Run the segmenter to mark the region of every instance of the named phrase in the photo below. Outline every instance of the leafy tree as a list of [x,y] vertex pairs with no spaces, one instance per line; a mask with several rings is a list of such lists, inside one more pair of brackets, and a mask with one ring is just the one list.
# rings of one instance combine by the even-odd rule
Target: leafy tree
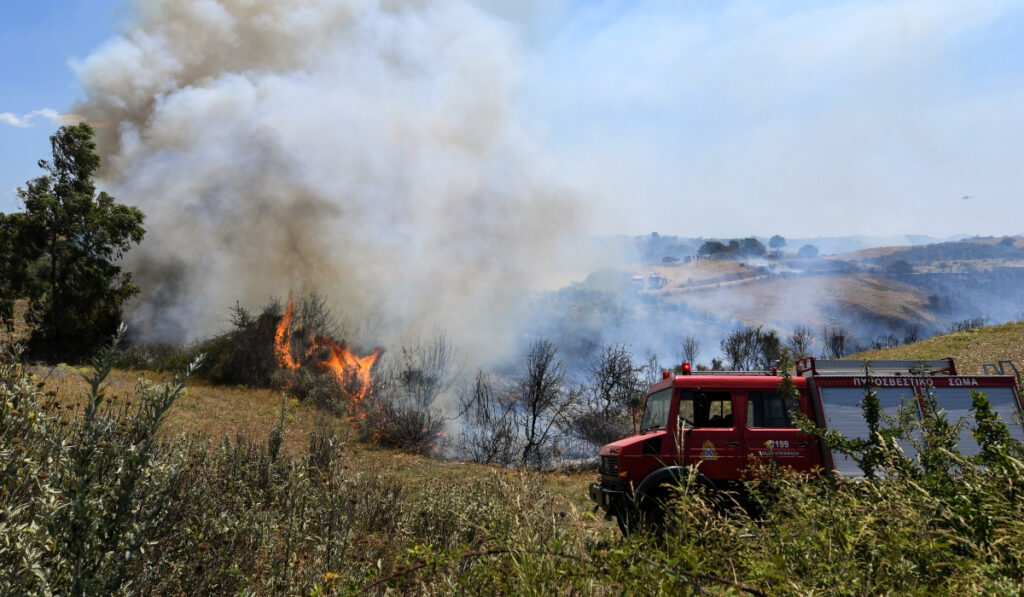
[[778,257],[781,253],[781,249],[787,244],[785,238],[780,235],[773,235],[769,240],[769,248],[770,246]]
[[726,251],[726,245],[719,241],[710,240],[703,243],[697,251],[697,257],[701,259],[713,258]]
[[907,261],[903,259],[898,259],[887,264],[885,268],[888,273],[899,275],[905,275],[913,273],[913,266]]
[[14,324],[13,313],[14,299],[19,296],[25,285],[28,268],[27,260],[17,250],[18,242],[18,232],[14,224],[19,220],[17,214],[9,216],[0,213],[0,320],[8,332],[13,331]]
[[817,258],[819,254],[819,249],[815,246],[810,244],[806,244],[798,250],[798,256],[802,258]]
[[116,330],[120,320],[122,302],[140,291],[116,263],[132,245],[141,242],[145,231],[142,226],[144,215],[139,209],[119,204],[105,192],[97,193],[92,178],[101,163],[88,122],[73,126],[63,126],[51,137],[52,161],[41,160],[37,163],[47,173],[27,183],[27,188],[17,190],[25,211],[4,216],[0,222],[0,266],[5,281],[0,286],[0,315],[9,320],[15,297],[27,296],[30,304],[25,321],[34,326],[29,347],[35,355],[56,358],[74,358],[88,353]]
[[739,241],[739,249],[738,254],[741,256],[747,256],[756,257],[763,256],[768,252],[764,245],[760,241],[753,237],[747,237]]

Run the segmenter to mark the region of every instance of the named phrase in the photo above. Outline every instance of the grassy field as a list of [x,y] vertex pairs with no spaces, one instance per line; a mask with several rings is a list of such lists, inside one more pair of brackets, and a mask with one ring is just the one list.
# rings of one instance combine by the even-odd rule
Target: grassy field
[[[349,422],[274,390],[236,386],[216,386],[202,379],[192,379],[169,413],[158,435],[166,441],[172,441],[181,436],[195,436],[210,444],[239,437],[263,442],[281,419],[282,406],[284,410],[282,454],[298,457],[309,450],[311,435],[325,425],[345,443],[346,468],[393,476],[414,487],[426,480],[497,474],[512,475],[516,473],[494,467],[405,453],[354,441],[354,429]],[[88,385],[83,376],[90,368],[61,365],[53,368],[33,368],[31,379],[45,396],[45,400],[74,415],[83,409],[88,398]],[[543,486],[559,497],[564,508],[578,514],[573,518],[582,524],[593,525],[599,519],[589,514],[586,486],[596,476],[592,471],[574,474],[552,473],[535,476]],[[115,370],[108,377],[105,391],[111,404],[137,402],[137,384],[140,379],[158,383],[168,382],[172,376],[146,371]]]

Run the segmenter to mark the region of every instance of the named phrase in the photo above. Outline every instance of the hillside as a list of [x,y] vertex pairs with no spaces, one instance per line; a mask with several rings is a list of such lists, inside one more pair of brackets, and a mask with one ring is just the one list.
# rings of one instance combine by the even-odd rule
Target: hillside
[[995,363],[1001,360],[1012,360],[1019,368],[1024,366],[1024,320],[1001,325],[978,328],[966,331],[940,335],[912,344],[883,349],[866,351],[847,357],[853,359],[878,360],[891,359],[930,360],[953,356],[959,373],[964,374],[982,374],[982,363]]
[[[634,280],[646,282],[643,289],[634,288],[632,292],[649,304],[660,305],[664,312],[685,310],[698,313],[711,313],[728,321],[774,328],[786,335],[797,325],[809,326],[819,335],[824,326],[842,325],[864,341],[881,333],[893,333],[902,336],[906,329],[915,326],[923,330],[943,329],[948,324],[934,295],[902,280],[828,261],[785,258],[781,260],[758,259],[748,263],[726,260],[704,260],[668,265],[655,264],[630,266],[626,271]],[[717,345],[718,340],[731,330],[727,327],[710,334],[708,325],[702,325],[699,334],[704,334],[709,346]],[[664,279],[663,288],[651,287],[652,276]]]

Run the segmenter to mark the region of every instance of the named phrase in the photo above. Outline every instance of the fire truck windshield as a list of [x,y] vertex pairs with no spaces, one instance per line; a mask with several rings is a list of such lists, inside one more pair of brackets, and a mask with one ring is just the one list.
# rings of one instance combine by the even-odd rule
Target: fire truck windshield
[[668,388],[649,395],[639,431],[642,433],[649,431],[660,429],[664,429],[667,425],[672,394],[672,388]]

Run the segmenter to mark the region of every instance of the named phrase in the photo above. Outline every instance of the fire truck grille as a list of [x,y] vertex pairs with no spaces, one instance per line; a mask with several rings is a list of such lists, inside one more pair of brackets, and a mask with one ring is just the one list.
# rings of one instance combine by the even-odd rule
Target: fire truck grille
[[600,474],[602,478],[602,482],[606,485],[617,485],[621,482],[618,476],[619,470],[619,461],[617,456],[601,456],[600,470]]

